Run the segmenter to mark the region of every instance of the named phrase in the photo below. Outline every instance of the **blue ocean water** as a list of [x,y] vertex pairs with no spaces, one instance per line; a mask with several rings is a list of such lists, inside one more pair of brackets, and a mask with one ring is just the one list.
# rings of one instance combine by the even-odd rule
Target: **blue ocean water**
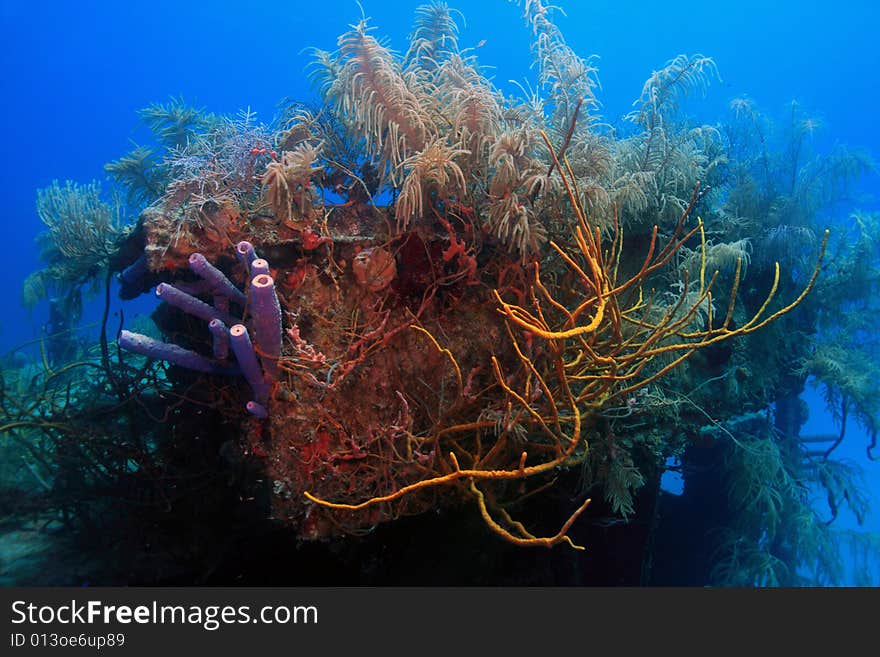
[[[233,114],[248,107],[268,123],[282,98],[307,99],[315,96],[306,76],[310,48],[334,49],[336,36],[361,17],[361,7],[352,0],[271,3],[148,1],[33,2],[2,0],[0,4],[0,60],[5,156],[0,164],[5,199],[2,222],[7,263],[0,274],[8,303],[0,320],[0,352],[37,337],[48,317],[45,304],[28,313],[18,301],[23,277],[40,266],[34,239],[42,227],[34,208],[36,191],[56,179],[84,182],[103,178],[103,165],[150,137],[135,115],[138,109],[173,96],[213,112]],[[721,76],[705,98],[693,98],[692,112],[707,122],[722,115],[732,97],[747,95],[770,114],[779,114],[794,98],[822,121],[813,146],[821,152],[839,143],[863,147],[880,162],[880,132],[876,128],[876,104],[880,99],[880,50],[876,45],[880,6],[874,1],[812,2],[744,0],[734,3],[559,0],[566,15],[557,20],[569,43],[580,54],[595,54],[602,87],[598,94],[604,119],[615,126],[630,109],[648,75],[678,53],[702,53],[715,59]],[[520,19],[521,8],[503,0],[449,2],[463,13],[460,46],[474,48],[500,87],[513,91],[512,81],[533,80],[528,29]],[[417,2],[362,0],[363,11],[393,48],[403,51]],[[866,437],[853,427],[838,453],[864,466],[876,506],[880,501],[880,466],[865,459]],[[835,431],[818,395],[808,390],[811,418],[805,434]],[[864,181],[857,206],[865,210],[880,209],[880,181],[875,173]],[[149,311],[149,301],[127,304],[126,314]],[[880,512],[869,515],[865,528],[880,532]],[[847,221],[848,209],[840,207],[828,224]],[[97,317],[99,303],[86,310],[86,322]],[[852,525],[855,520],[844,513],[837,522]]]

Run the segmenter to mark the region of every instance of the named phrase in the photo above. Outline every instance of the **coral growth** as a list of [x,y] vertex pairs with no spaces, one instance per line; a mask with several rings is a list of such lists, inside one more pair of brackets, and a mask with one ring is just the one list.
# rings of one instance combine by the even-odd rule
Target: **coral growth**
[[[261,338],[261,318],[272,314],[271,326],[281,326],[280,312],[262,310],[256,275],[248,297],[260,356],[274,375],[262,380],[242,329],[230,328],[231,343],[266,428],[251,449],[266,456],[267,474],[276,485],[272,514],[312,538],[366,527],[456,499],[473,499],[490,528],[510,542],[526,545],[572,544],[566,531],[588,503],[584,501],[557,535],[538,539],[504,510],[516,480],[542,490],[550,472],[589,461],[589,486],[604,486],[614,512],[632,515],[631,494],[645,482],[624,444],[591,451],[587,436],[696,353],[757,332],[799,306],[815,282],[819,267],[785,305],[775,305],[779,269],[763,301],[738,318],[738,288],[750,259],[749,240],[714,244],[693,209],[705,199],[700,179],[721,161],[717,132],[675,120],[688,91],[703,91],[717,70],[710,58],[676,57],[647,81],[631,118],[640,132],[614,144],[596,130],[595,69],[572,52],[540,2],[529,2],[524,14],[534,33],[539,82],[547,103],[505,100],[458,46],[453,13],[441,2],[420,9],[407,55],[400,59],[375,38],[365,19],[340,37],[336,53],[316,51],[314,77],[334,121],[294,107],[277,139],[249,131],[252,156],[265,158],[262,202],[247,185],[215,202],[236,232],[272,255],[281,305],[289,323],[284,344]],[[234,152],[247,153],[248,143],[213,136],[209,129],[174,165],[164,201],[142,220],[149,266],[171,280],[192,247],[216,259],[231,232],[208,229],[201,200],[197,215],[179,214],[179,189],[197,197],[222,169],[224,185],[241,166],[214,155],[211,170],[186,164],[213,143],[236,144]],[[317,190],[340,168],[357,181],[341,206],[324,204]],[[627,247],[622,221],[657,225],[642,238],[643,254]],[[391,207],[361,206],[364,191],[371,197],[388,186],[397,194]],[[663,296],[646,292],[664,276],[672,276],[679,290]],[[188,311],[209,322],[212,306],[187,300]],[[730,289],[727,298],[717,295],[722,271]],[[679,258],[686,262],[681,275],[671,268]]]
[[[852,235],[831,239],[818,214],[871,166],[860,154],[839,149],[827,159],[808,158],[809,126],[794,108],[786,148],[770,149],[769,125],[746,98],[734,103],[726,125],[693,125],[684,110],[687,96],[706,92],[719,73],[709,57],[678,55],[648,78],[621,135],[601,122],[594,61],[574,53],[553,20],[556,8],[537,0],[521,2],[537,71],[536,89],[508,98],[486,77],[471,49],[460,49],[456,11],[439,1],[420,8],[404,55],[389,50],[364,18],[339,37],[336,51],[314,50],[312,72],[323,105],[287,104],[275,125],[263,125],[248,111],[232,119],[206,114],[175,99],[140,113],[156,135],[157,151],[138,149],[106,167],[134,204],[148,204],[125,243],[94,188],[54,186],[39,198],[57,267],[114,267],[127,297],[154,288],[163,303],[153,316],[165,340],[122,329],[119,347],[161,362],[238,435],[235,442],[267,483],[269,516],[307,540],[366,533],[400,517],[468,503],[490,531],[514,546],[576,547],[584,516],[609,525],[642,515],[641,496],[660,500],[659,479],[668,461],[700,448],[719,450],[727,516],[717,530],[710,578],[723,583],[792,583],[800,566],[832,580],[831,536],[805,501],[801,481],[810,477],[826,490],[833,515],[842,504],[863,511],[856,475],[828,458],[853,415],[876,438],[877,402],[850,357],[874,306],[861,292],[876,288],[876,217],[859,215]],[[836,444],[819,454],[802,447],[797,397],[809,375],[818,377],[843,426]],[[513,518],[535,500],[553,500],[564,512],[554,527]],[[845,354],[822,342],[818,329],[847,345]],[[120,363],[128,372],[144,359],[126,353]],[[114,372],[104,344],[104,369]]]

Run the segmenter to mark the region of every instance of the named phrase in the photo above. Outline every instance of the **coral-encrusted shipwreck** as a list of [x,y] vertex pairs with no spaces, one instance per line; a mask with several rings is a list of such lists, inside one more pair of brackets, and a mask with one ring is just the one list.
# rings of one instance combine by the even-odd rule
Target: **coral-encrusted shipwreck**
[[[740,256],[728,276],[709,270],[705,227],[694,211],[705,195],[690,164],[675,194],[663,190],[662,213],[631,222],[625,245],[617,198],[592,178],[614,171],[591,129],[592,81],[588,62],[575,56],[547,17],[547,6],[525,2],[525,17],[533,28],[543,82],[553,93],[551,126],[526,106],[511,107],[457,50],[454,24],[443,2],[431,6],[403,63],[371,35],[365,19],[340,38],[338,54],[318,53],[318,76],[328,113],[295,108],[271,143],[248,122],[230,138],[226,130],[207,135],[192,157],[177,158],[178,178],[169,183],[160,201],[145,209],[129,245],[135,262],[121,274],[123,298],[151,289],[178,314],[161,328],[180,347],[123,330],[120,346],[200,372],[219,412],[242,422],[242,444],[263,462],[275,517],[307,539],[362,532],[384,521],[465,500],[474,503],[490,531],[522,546],[575,545],[567,532],[589,503],[587,492],[601,487],[617,513],[632,513],[632,494],[644,481],[638,466],[657,469],[670,453],[617,439],[611,420],[643,414],[646,426],[657,413],[644,398],[654,384],[702,349],[760,330],[800,304],[816,282],[827,241],[827,232],[812,274],[798,295],[780,306],[778,265],[766,298],[746,307],[737,299],[745,264]],[[519,500],[552,493],[559,471],[581,467],[588,485],[565,500],[570,515],[554,535],[538,537],[509,514]],[[681,60],[646,88],[646,98],[666,78],[699,83],[710,59]],[[658,104],[645,100],[646,127],[644,163],[649,161]],[[557,76],[561,59],[578,74],[579,84],[562,83]],[[683,250],[692,251],[695,272],[673,272]],[[647,212],[647,190],[635,189],[629,211]],[[446,36],[434,43],[434,24],[446,25]],[[387,191],[390,205],[376,205]]]
[[[387,209],[335,206],[321,223],[277,224],[272,231],[232,231],[221,241],[198,234],[198,226],[187,226],[171,259],[153,259],[139,289],[145,289],[161,276],[155,292],[166,303],[207,323],[200,349],[189,350],[124,331],[118,336],[121,347],[213,376],[238,381],[243,442],[252,454],[264,460],[267,480],[272,482],[272,517],[295,527],[303,539],[364,531],[384,521],[472,498],[489,528],[513,544],[553,546],[563,542],[574,545],[566,532],[590,501],[584,499],[556,535],[536,537],[506,511],[507,500],[547,490],[559,468],[571,468],[591,457],[586,437],[606,411],[625,403],[632,413],[634,395],[702,347],[757,330],[797,306],[812,286],[819,264],[803,292],[789,304],[762,318],[774,293],[752,319],[733,329],[724,320],[703,330],[686,329],[715,282],[709,279],[696,299],[678,301],[679,320],[651,319],[649,304],[622,308],[618,301],[670,260],[680,246],[702,229],[701,223],[685,233],[684,227],[698,191],[663,247],[655,234],[643,264],[628,280],[619,280],[615,269],[623,243],[615,238],[611,251],[603,251],[599,233],[592,231],[576,196],[568,199],[577,218],[571,256],[558,247],[577,278],[548,290],[535,264],[530,268],[496,248],[478,271],[473,247],[465,241],[476,232],[464,212],[425,221],[409,232],[392,233]],[[163,234],[143,227],[156,214],[144,213],[141,234],[147,236],[146,253],[159,251],[150,240]],[[640,328],[625,334],[621,318]],[[182,244],[200,245],[199,251],[183,252]],[[133,278],[128,271],[120,278],[130,288]],[[229,242],[235,244],[235,259],[226,255]],[[727,306],[734,307],[735,286]]]

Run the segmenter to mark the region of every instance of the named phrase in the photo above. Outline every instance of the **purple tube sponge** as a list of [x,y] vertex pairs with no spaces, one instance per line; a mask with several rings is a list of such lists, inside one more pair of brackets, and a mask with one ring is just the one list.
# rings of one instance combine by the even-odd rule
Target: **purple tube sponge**
[[212,290],[212,287],[209,282],[202,279],[194,281],[179,281],[174,283],[174,286],[179,290],[193,296],[211,294]]
[[262,419],[268,418],[268,412],[266,408],[261,404],[257,402],[252,400],[247,403],[246,406],[247,411],[256,417]]
[[123,284],[128,285],[134,285],[138,283],[148,271],[148,262],[145,254],[141,254],[137,259],[120,273],[120,278]]
[[233,372],[228,368],[220,367],[209,359],[197,353],[176,345],[162,342],[144,335],[123,330],[118,334],[118,344],[121,348],[155,359],[168,361],[179,366],[201,372],[213,374],[229,374]]
[[218,269],[213,265],[200,253],[193,253],[189,258],[189,266],[191,270],[203,279],[209,282],[214,293],[221,295],[238,304],[243,307],[246,305],[246,297],[226,276],[223,272]]
[[253,260],[257,258],[257,256],[253,244],[247,241],[241,241],[237,243],[235,252],[237,259],[245,264],[249,268]]
[[213,301],[214,307],[218,310],[223,313],[229,313],[230,309],[229,300],[227,297],[220,295],[213,295]]
[[252,261],[250,271],[251,278],[255,277],[262,274],[265,275],[269,275],[270,273],[269,264],[267,260],[261,258],[257,258]]
[[272,277],[265,274],[261,274],[254,277],[251,282],[251,311],[256,342],[258,347],[264,371],[267,379],[275,379],[282,346],[282,320],[280,304]]
[[245,378],[250,385],[258,402],[263,402],[268,399],[269,387],[265,380],[257,359],[255,351],[249,335],[245,326],[241,324],[236,324],[230,328],[229,333],[230,345]]
[[[268,417],[267,404],[271,390],[271,382],[277,375],[282,345],[282,319],[280,303],[267,261],[258,257],[251,242],[241,241],[236,246],[236,256],[248,269],[249,288],[246,296],[226,276],[200,253],[193,253],[189,259],[189,267],[200,278],[195,282],[175,284],[161,283],[156,288],[157,298],[206,322],[213,339],[214,360],[182,347],[126,331],[121,331],[118,340],[120,347],[152,358],[165,360],[180,366],[207,373],[243,375],[252,390],[253,398],[247,405],[247,411],[256,417],[264,419]],[[230,306],[233,302],[249,312],[254,341],[242,321],[230,313]],[[231,350],[238,365],[224,366]],[[213,305],[195,296],[213,295]],[[125,275],[126,280],[139,266],[136,262]]]
[[207,322],[211,321],[216,318],[220,319],[228,324],[235,324],[237,320],[228,314],[224,313],[208,304],[167,283],[160,283],[156,289],[156,295],[163,301]]
[[229,331],[226,325],[219,319],[215,318],[208,324],[209,330],[213,337],[213,352],[215,357],[219,360],[225,360],[229,354]]

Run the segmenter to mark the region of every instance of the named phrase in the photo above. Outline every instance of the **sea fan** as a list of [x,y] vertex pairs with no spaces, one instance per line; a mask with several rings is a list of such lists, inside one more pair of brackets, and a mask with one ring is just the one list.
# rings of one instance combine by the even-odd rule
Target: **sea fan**
[[63,186],[54,180],[50,186],[37,191],[37,212],[43,223],[47,226],[49,239],[61,258],[76,269],[89,270],[102,262],[106,263],[115,246],[116,241],[123,233],[117,211],[101,199],[101,189],[97,181],[83,186],[67,180]]

